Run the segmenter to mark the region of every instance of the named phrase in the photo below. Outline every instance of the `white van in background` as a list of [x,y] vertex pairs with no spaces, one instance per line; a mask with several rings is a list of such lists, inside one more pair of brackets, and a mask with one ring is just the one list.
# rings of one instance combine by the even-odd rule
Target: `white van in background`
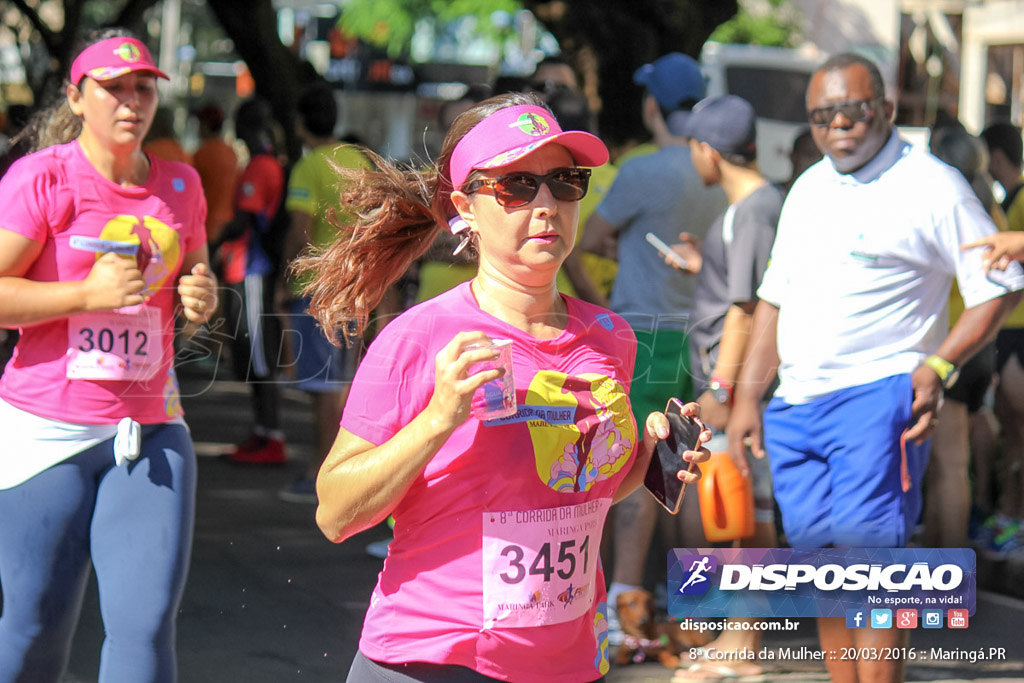
[[798,49],[718,43],[709,41],[702,47],[701,64],[707,80],[707,96],[733,94],[742,97],[752,104],[758,116],[757,139],[759,169],[769,179],[779,182],[788,180],[791,173],[790,153],[793,141],[800,131],[808,127],[805,105],[805,94],[810,78],[826,56],[813,49]]

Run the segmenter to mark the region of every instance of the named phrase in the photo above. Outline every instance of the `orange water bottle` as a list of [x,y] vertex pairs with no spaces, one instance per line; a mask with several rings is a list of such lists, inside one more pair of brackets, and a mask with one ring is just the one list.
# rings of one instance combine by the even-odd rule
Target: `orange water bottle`
[[698,491],[702,522],[706,536],[709,542],[731,541],[751,536],[754,532],[754,503],[752,479],[743,477],[730,458],[727,452],[714,452],[708,461],[700,464],[702,477],[698,483]]

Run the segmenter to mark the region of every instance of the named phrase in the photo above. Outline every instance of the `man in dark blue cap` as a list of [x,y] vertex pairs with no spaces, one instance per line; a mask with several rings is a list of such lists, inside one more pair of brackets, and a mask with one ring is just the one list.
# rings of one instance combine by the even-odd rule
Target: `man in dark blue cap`
[[[705,80],[697,62],[684,54],[670,53],[638,69],[633,79],[647,89],[642,102],[642,115],[658,150],[625,161],[608,192],[584,226],[580,246],[583,251],[607,255],[605,245],[617,240],[619,268],[608,303],[584,286],[576,286],[580,297],[608,305],[631,325],[638,338],[638,353],[630,395],[635,415],[642,422],[650,412],[663,410],[669,396],[691,401],[694,396],[690,375],[686,329],[694,297],[694,277],[665,264],[646,238],[648,232],[670,244],[684,230],[702,238],[715,217],[725,209],[725,196],[719,188],[706,188],[694,169],[687,142],[679,133],[691,107],[705,95]],[[647,493],[640,490],[616,506],[613,546],[615,556],[613,581],[608,594],[612,612],[618,593],[641,587],[647,553],[657,520],[656,502]],[[689,538],[697,546],[703,538]],[[699,532],[700,524],[688,525]]]

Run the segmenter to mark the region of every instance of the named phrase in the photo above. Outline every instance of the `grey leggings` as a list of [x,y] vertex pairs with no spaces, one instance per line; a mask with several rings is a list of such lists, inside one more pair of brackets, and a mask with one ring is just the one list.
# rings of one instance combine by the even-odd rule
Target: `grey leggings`
[[184,425],[144,425],[140,458],[116,468],[110,439],[59,463],[18,486],[0,492],[0,578],[3,594],[3,612],[0,618],[0,683],[56,683],[66,666],[72,635],[78,620],[92,560],[98,581],[105,634],[99,677],[100,682],[172,683],[176,678],[175,653],[175,617],[184,587],[191,549],[195,502],[196,464],[192,443]]

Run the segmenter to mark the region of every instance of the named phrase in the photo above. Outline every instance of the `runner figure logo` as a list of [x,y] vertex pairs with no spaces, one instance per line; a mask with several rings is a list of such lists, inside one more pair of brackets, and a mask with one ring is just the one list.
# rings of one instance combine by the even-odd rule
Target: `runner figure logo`
[[690,555],[679,558],[680,566],[688,568],[685,578],[679,589],[680,595],[701,595],[707,592],[711,584],[708,574],[712,574],[717,571],[718,562],[716,557],[708,555]]

